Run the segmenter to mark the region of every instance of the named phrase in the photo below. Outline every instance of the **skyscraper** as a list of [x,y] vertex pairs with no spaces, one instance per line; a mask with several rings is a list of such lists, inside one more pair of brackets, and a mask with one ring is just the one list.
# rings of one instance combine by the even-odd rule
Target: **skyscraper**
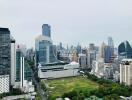
[[11,43],[10,36],[10,32],[8,28],[0,28],[0,75],[10,75],[11,60],[11,44],[10,41]]
[[119,56],[123,57],[124,58],[132,58],[132,49],[128,41],[124,41],[126,42],[122,42],[118,47],[118,52]]
[[108,45],[111,49],[111,50],[112,55],[110,56],[114,56],[114,42],[112,38],[113,37],[108,37]]
[[55,51],[55,47],[52,42],[52,40],[50,36],[50,26],[47,24],[43,24],[42,29],[43,35],[39,35],[35,40],[35,44],[36,58],[36,64],[41,63],[41,64],[45,64],[50,63],[57,62],[57,55]]
[[104,53],[104,62],[106,63],[110,63],[111,62],[112,52],[112,48],[109,46],[105,46]]
[[114,47],[114,43],[112,37],[108,37],[108,46],[113,47]]
[[21,85],[23,88],[23,82],[26,80],[30,82],[32,78],[31,69],[29,65],[27,63],[25,59],[24,55],[22,51],[19,47],[19,44],[16,50],[16,80],[14,80],[18,83],[20,83],[20,87]]
[[123,59],[120,65],[120,83],[124,83],[126,85],[132,85],[132,72],[131,74],[132,70],[132,59]]
[[9,92],[9,87],[11,82],[10,81],[11,77],[10,79],[11,69],[11,43],[10,36],[10,32],[8,28],[0,28],[0,93],[7,92]]
[[100,54],[103,59],[104,57],[104,52],[106,44],[103,42],[101,45],[101,54]]
[[42,27],[42,35],[44,36],[51,37],[51,29],[50,25],[46,24],[43,24]]
[[16,71],[16,49],[15,46],[16,48],[15,42],[15,38],[14,40],[12,36],[11,39],[11,85],[15,85]]

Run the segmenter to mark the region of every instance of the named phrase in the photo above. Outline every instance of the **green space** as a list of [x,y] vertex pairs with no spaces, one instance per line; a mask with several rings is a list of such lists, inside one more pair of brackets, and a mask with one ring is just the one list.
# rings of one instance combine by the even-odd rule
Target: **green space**
[[73,77],[63,78],[50,80],[44,81],[42,81],[43,86],[45,82],[46,83],[47,91],[48,89],[49,100],[55,100],[56,97],[61,97],[66,93],[68,93],[74,90],[81,91],[90,91],[98,89],[99,86],[98,83],[92,81],[88,79],[86,78],[88,77],[80,76],[76,76],[78,77]]

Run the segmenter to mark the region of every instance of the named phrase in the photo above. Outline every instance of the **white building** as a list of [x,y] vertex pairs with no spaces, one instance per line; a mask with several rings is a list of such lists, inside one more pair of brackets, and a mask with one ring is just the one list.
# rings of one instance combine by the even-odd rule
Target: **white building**
[[38,77],[42,79],[50,79],[57,78],[66,77],[75,76],[79,75],[78,70],[79,72],[79,64],[75,62],[71,62],[70,64],[55,64],[48,66],[41,66],[40,64],[38,72]]
[[131,85],[132,83],[132,59],[123,59],[120,65],[120,83],[124,83],[126,85]]
[[16,51],[15,40],[13,39],[11,39],[11,85],[15,85],[16,73]]
[[9,75],[0,75],[0,93],[5,93],[9,92]]
[[104,62],[102,61],[98,61],[94,60],[92,64],[92,67],[91,74],[93,74],[98,77],[100,78],[104,76]]

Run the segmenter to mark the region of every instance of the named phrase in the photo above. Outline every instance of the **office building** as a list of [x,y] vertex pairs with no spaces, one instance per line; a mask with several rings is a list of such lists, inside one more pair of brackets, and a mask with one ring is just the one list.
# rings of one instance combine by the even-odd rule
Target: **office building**
[[[35,54],[36,58],[36,64],[41,63],[45,63],[43,64],[57,62],[58,60],[57,59],[57,55],[56,46],[54,46],[52,41],[51,37],[47,35],[48,33],[47,31],[46,34],[44,30],[44,33],[42,30],[43,35],[39,35],[35,40],[35,48],[36,56]],[[43,28],[45,28],[45,26],[49,27],[48,26],[47,24],[45,25],[44,23]]]
[[92,43],[90,43],[89,46],[89,51],[91,51],[95,50],[95,45]]
[[122,83],[126,85],[132,85],[132,59],[123,59],[120,65],[120,83]]
[[77,54],[80,54],[82,52],[81,45],[80,46],[78,42],[77,49],[76,47]]
[[111,47],[109,46],[105,46],[104,53],[104,62],[107,63],[111,63],[112,51],[113,51]]
[[128,41],[124,41],[126,42],[122,42],[118,47],[118,55],[123,58],[132,58],[132,49]]
[[10,32],[8,28],[0,28],[0,75],[10,75],[11,60],[11,49],[10,36]]
[[0,91],[1,93],[8,92],[9,92],[10,85],[11,81],[10,83],[11,76],[10,78],[11,70],[11,43],[10,36],[10,32],[8,28],[0,28]]
[[114,47],[114,43],[112,37],[108,37],[108,46],[113,47]]
[[105,50],[106,43],[105,45],[104,41],[101,45],[101,48],[100,52],[101,58],[104,58]]
[[11,85],[14,86],[15,85],[16,73],[16,51],[15,38],[14,40],[12,36],[11,39]]
[[51,37],[51,29],[50,25],[46,24],[43,24],[42,27],[42,35],[44,36]]
[[[26,63],[24,59],[25,57],[24,58],[23,54],[20,48],[19,49],[19,45],[16,50],[16,82],[18,82],[22,81],[22,77],[24,81],[25,80],[31,81],[32,77],[31,75],[31,71],[30,67],[27,63],[27,61]],[[23,73],[25,74],[22,74]]]
[[87,68],[87,58],[86,54],[79,54],[79,64],[81,68]]

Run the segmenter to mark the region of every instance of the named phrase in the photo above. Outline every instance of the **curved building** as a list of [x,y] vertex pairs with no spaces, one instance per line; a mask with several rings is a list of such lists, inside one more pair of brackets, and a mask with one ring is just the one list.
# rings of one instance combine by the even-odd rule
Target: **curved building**
[[119,56],[121,56],[125,58],[132,58],[132,49],[128,41],[124,41],[126,42],[122,42],[118,47],[118,52]]
[[53,46],[51,38],[47,36],[40,35],[36,38],[35,42],[36,56],[36,62],[39,63],[45,63],[43,64],[50,63],[58,61],[57,60],[56,54],[54,48],[54,44]]

